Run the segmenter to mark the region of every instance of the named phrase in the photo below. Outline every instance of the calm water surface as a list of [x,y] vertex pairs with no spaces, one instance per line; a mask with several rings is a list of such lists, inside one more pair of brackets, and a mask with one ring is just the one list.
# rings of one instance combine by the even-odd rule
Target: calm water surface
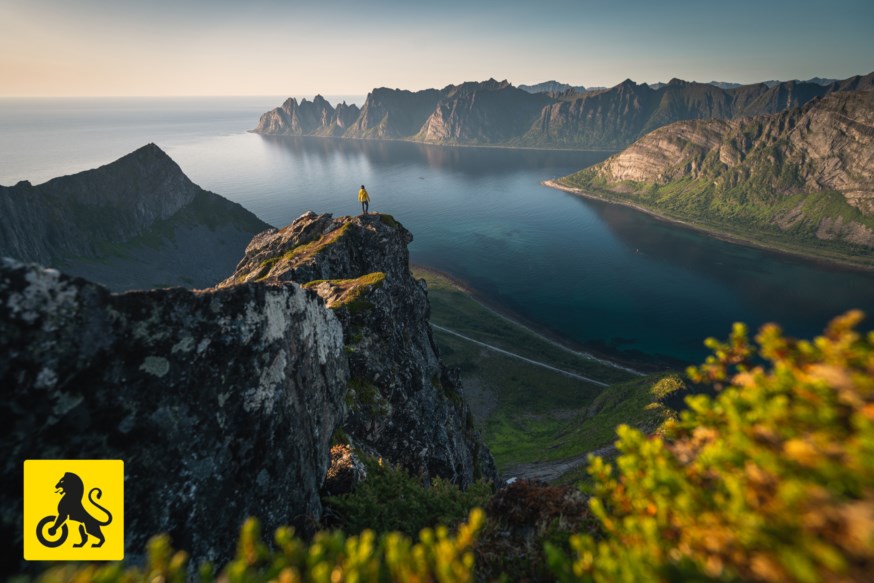
[[341,215],[359,212],[356,197],[359,184],[366,184],[373,200],[371,209],[392,214],[416,235],[410,249],[414,261],[443,270],[463,280],[489,301],[544,329],[584,347],[614,355],[659,357],[695,363],[707,353],[701,343],[706,336],[726,336],[733,321],[745,321],[753,326],[776,320],[794,335],[811,335],[821,330],[827,319],[854,306],[874,314],[874,274],[843,270],[731,244],[660,222],[633,210],[587,200],[541,186],[540,181],[569,173],[604,159],[606,153],[450,148],[407,143],[264,137],[245,132],[256,125],[259,114],[281,103],[281,97],[262,98],[101,100],[0,100],[0,185],[27,178],[35,183],[109,162],[150,141],[162,147],[197,184],[239,202],[273,225],[282,226],[309,209]]

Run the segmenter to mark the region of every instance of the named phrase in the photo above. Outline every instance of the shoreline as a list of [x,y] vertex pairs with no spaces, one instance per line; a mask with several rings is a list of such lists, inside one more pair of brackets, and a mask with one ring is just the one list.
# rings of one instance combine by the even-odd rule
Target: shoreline
[[424,264],[411,263],[410,268],[432,273],[445,279],[460,291],[468,295],[470,299],[489,312],[507,322],[518,327],[552,345],[571,354],[588,359],[608,367],[615,368],[636,376],[642,377],[657,371],[644,372],[635,368],[637,362],[626,360],[615,360],[608,357],[596,355],[575,345],[572,341],[561,337],[554,333],[508,310],[497,306],[479,293],[474,290],[462,280],[446,272]]
[[788,256],[828,267],[839,267],[845,269],[869,273],[874,271],[874,266],[859,264],[851,261],[835,258],[825,257],[801,250],[785,248],[768,244],[757,240],[685,220],[669,216],[644,206],[628,201],[612,199],[602,195],[558,183],[553,179],[541,181],[541,185],[581,197],[606,203],[627,207],[643,213],[663,222],[671,224],[702,233],[719,240],[734,244],[762,250],[776,254]]

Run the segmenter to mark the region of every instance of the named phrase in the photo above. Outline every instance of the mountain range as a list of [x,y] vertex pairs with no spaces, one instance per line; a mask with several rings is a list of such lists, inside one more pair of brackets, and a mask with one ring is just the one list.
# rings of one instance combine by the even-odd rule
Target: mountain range
[[837,91],[781,113],[728,120],[698,120],[677,122],[649,133],[628,148],[597,165],[560,180],[558,185],[585,193],[636,206],[663,216],[771,247],[868,266],[874,263],[874,91]]
[[177,285],[200,288],[215,284],[232,271],[253,235],[270,227],[243,207],[194,184],[171,158],[154,144],[149,144],[113,162],[95,169],[53,179],[35,186],[25,180],[11,187],[0,186],[0,214],[6,219],[0,222],[0,255],[61,268],[68,273],[85,277],[116,290]]
[[676,121],[695,119],[733,119],[746,116],[779,113],[831,93],[874,88],[874,73],[829,83],[789,81],[770,86],[764,83],[727,88],[675,79],[657,88],[627,80],[611,88],[580,93],[575,91],[530,93],[505,81],[470,82],[414,92],[380,87],[370,92],[361,108],[343,103],[335,108],[319,95],[312,101],[290,98],[281,106],[262,115],[254,132],[275,135],[305,135],[376,139],[399,139],[438,144],[565,148],[576,149],[621,149],[653,130]]

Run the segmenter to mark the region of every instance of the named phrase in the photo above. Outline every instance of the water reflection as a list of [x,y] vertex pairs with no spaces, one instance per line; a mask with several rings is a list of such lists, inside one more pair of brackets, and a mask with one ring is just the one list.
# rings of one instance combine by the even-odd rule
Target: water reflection
[[[694,230],[668,223],[629,208],[589,199],[574,197],[593,211],[627,248],[642,260],[675,267],[718,283],[720,287],[729,288],[756,320],[748,323],[755,326],[769,320],[785,323],[792,333],[809,335],[820,332],[826,321],[845,310],[859,308],[874,316],[874,274],[723,241]],[[808,324],[796,325],[800,315]]]
[[273,225],[284,225],[309,209],[338,215],[360,212],[355,195],[363,182],[371,191],[373,210],[391,213],[416,236],[409,250],[414,261],[439,268],[463,280],[494,304],[579,345],[630,358],[647,355],[699,362],[707,353],[701,342],[708,336],[726,336],[733,321],[743,321],[755,327],[767,321],[780,321],[792,335],[810,336],[821,331],[828,318],[855,306],[874,314],[873,274],[844,271],[735,245],[656,220],[633,209],[591,201],[540,186],[542,180],[570,173],[607,157],[607,152],[574,152],[441,147],[407,142],[275,137],[247,134],[176,149],[172,154],[198,182],[246,206]]
[[477,177],[493,175],[497,172],[524,172],[532,170],[555,169],[558,175],[570,168],[580,169],[599,162],[609,156],[610,152],[529,150],[517,149],[462,147],[450,147],[402,141],[366,140],[288,136],[266,136],[260,136],[269,148],[300,161],[314,156],[323,162],[360,158],[375,166],[390,167],[416,165],[434,170],[457,172],[467,176]]

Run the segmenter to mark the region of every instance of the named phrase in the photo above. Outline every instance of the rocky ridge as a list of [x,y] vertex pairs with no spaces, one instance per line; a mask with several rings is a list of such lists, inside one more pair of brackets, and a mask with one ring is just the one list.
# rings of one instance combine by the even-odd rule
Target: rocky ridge
[[177,546],[189,550],[195,559],[222,563],[232,556],[240,525],[247,516],[258,515],[269,532],[281,524],[308,525],[321,516],[319,490],[327,470],[330,441],[343,416],[348,376],[341,324],[316,295],[290,283],[260,284],[193,292],[178,288],[113,294],[101,286],[34,265],[0,260],[0,420],[6,429],[0,438],[5,456],[2,466],[3,489],[0,527],[4,535],[4,565],[11,568],[20,561],[22,491],[21,466],[24,459],[124,459],[127,556],[141,552],[148,537],[167,531]]
[[349,413],[342,428],[354,444],[427,479],[438,476],[466,487],[479,477],[493,479],[497,476],[493,460],[473,427],[473,419],[463,398],[459,377],[441,363],[428,321],[430,309],[424,282],[416,281],[410,273],[407,247],[413,236],[390,216],[377,214],[337,218],[308,212],[283,229],[267,231],[254,238],[236,272],[219,286],[226,289],[251,282],[297,282],[320,295],[342,323],[350,373]]
[[188,179],[176,163],[154,144],[149,144],[105,166],[73,175],[56,178],[37,186],[24,181],[10,187],[0,187],[0,255],[62,268],[65,272],[85,276],[116,289],[147,288],[159,285],[181,285],[189,287],[207,287],[216,283],[231,270],[251,237],[269,226],[241,206],[199,187]]
[[569,186],[615,194],[627,200],[670,212],[676,217],[728,223],[746,221],[772,231],[815,241],[841,243],[857,249],[850,253],[867,254],[874,245],[874,91],[835,92],[802,106],[779,114],[730,120],[681,121],[654,131],[602,163],[563,180]]
[[576,148],[583,149],[621,149],[651,131],[676,121],[698,119],[732,119],[753,115],[773,114],[804,105],[813,99],[836,92],[874,89],[874,73],[829,83],[790,81],[773,84],[762,83],[732,87],[674,79],[656,88],[628,80],[608,89],[581,91],[572,88],[562,92],[531,92],[532,87],[518,88],[505,81],[471,82],[415,92],[384,88],[374,89],[368,96],[356,119],[346,124],[344,129],[323,120],[328,119],[325,115],[311,115],[312,123],[293,123],[285,105],[261,116],[255,133],[287,135],[329,135],[348,138],[378,138],[401,139],[441,144]]

